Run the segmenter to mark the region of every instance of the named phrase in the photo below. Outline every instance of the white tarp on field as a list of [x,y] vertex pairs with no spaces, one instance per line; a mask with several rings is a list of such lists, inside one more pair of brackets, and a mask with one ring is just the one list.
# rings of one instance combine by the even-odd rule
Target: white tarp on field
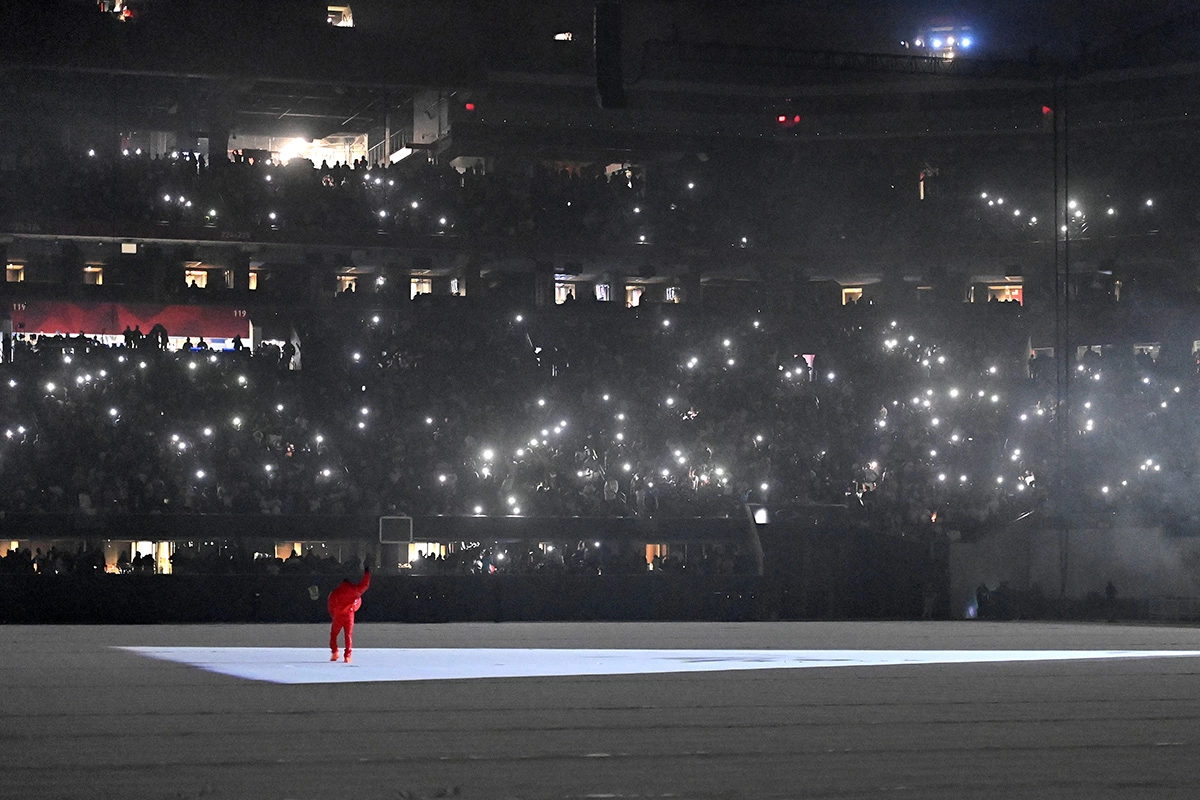
[[1200,651],[1044,650],[784,650],[443,648],[375,648],[354,650],[352,663],[331,662],[329,651],[319,648],[257,647],[126,647],[121,649],[148,657],[182,664],[238,678],[283,684],[519,678],[591,675],[595,676],[831,667],[855,667],[1187,657],[1200,656]]

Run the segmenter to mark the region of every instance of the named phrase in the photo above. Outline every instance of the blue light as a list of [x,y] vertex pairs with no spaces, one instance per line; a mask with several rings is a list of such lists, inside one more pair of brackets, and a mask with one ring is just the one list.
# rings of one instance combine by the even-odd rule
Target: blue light
[[933,49],[940,49],[943,45],[943,41],[940,39],[935,39],[931,42]]
[[963,38],[961,41],[961,45],[964,49],[970,47],[973,41],[969,38]]

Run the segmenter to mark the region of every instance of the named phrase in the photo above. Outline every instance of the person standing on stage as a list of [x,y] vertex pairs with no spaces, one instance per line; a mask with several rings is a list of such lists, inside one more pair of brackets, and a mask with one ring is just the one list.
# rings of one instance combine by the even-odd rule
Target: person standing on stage
[[338,637],[341,630],[345,631],[344,663],[351,663],[352,639],[355,613],[361,606],[361,596],[369,588],[371,576],[369,565],[365,565],[363,578],[356,584],[346,579],[330,593],[327,606],[332,620],[330,636],[331,661],[338,661]]

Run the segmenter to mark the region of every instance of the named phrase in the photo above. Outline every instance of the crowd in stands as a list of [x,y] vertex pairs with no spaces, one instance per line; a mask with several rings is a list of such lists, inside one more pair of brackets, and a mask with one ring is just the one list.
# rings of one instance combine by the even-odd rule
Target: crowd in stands
[[[412,575],[636,574],[645,572],[731,575],[749,573],[754,568],[745,549],[733,543],[712,543],[658,555],[648,562],[641,544],[579,541],[573,548],[549,543],[471,543],[448,549],[444,553],[419,551],[408,567]],[[314,575],[340,575],[360,573],[365,563],[352,554],[342,559],[342,553],[326,544],[293,551],[286,559],[256,550],[252,544],[222,540],[210,542],[177,542],[169,558],[171,574]],[[41,548],[12,548],[0,556],[0,574],[25,574],[85,576],[114,572],[118,574],[154,574],[161,568],[151,552],[121,550],[110,570],[104,550],[94,542],[79,542],[74,549],[52,545],[44,554]]]
[[[106,562],[102,548],[80,544],[74,549],[52,546],[45,553],[39,548],[34,548],[33,553],[27,548],[13,548],[0,557],[0,574],[97,574],[105,572]],[[132,569],[132,565],[126,557],[126,566]]]
[[543,574],[636,574],[651,571],[661,574],[685,573],[692,574],[747,574],[753,569],[745,549],[735,545],[718,543],[681,549],[664,556],[656,556],[648,562],[643,547],[637,544],[623,544],[580,541],[570,548],[548,544],[534,546],[512,544],[476,545],[442,554],[421,552],[410,565],[413,574],[424,575],[469,574],[511,574],[520,575]]
[[786,319],[685,314],[662,305],[631,312],[623,319],[570,312],[521,316],[481,310],[425,309],[405,316],[346,315],[309,324],[302,337],[305,369],[292,371],[272,352],[111,348],[77,337],[22,341],[0,376],[0,511],[92,516],[129,514],[484,515],[615,517],[731,517],[744,514],[744,504],[763,505],[781,522],[815,505],[841,505],[862,525],[906,535],[974,531],[1038,507],[1051,487],[1089,508],[1124,506],[1185,517],[1195,512],[1197,378],[1190,354],[1094,352],[1078,361],[1066,430],[1055,426],[1059,410],[1053,366],[1027,360],[1023,344],[988,335],[938,338],[914,323],[866,309],[832,321],[821,334],[796,334]]
[[[1043,240],[1054,210],[1044,200],[1053,194],[1029,163],[996,163],[991,170],[964,162],[945,186],[935,171],[924,177],[928,202],[919,201],[914,175],[896,173],[894,152],[866,149],[815,160],[801,152],[766,160],[753,153],[706,154],[705,159],[661,160],[651,165],[498,160],[458,168],[417,155],[393,164],[290,161],[283,165],[261,155],[218,157],[215,164],[189,152],[152,156],[139,152],[112,153],[93,150],[50,156],[24,170],[38,179],[20,182],[22,194],[6,203],[11,222],[83,231],[166,225],[189,237],[202,228],[245,236],[375,236],[379,232],[432,236],[568,239],[574,242],[723,247],[821,248],[830,253],[880,247],[908,247],[913,253],[970,242],[1014,242]],[[1139,188],[1129,197],[1084,198],[1077,217],[1072,217],[1073,236],[1143,233],[1165,226],[1194,223],[1160,192],[1158,207],[1147,207],[1144,175],[1128,183]],[[1100,205],[1123,205],[1120,214],[1104,214]]]
[[302,554],[295,551],[286,558],[255,552],[252,548],[234,545],[224,542],[203,543],[192,542],[184,546],[177,544],[170,560],[172,574],[264,574],[268,575],[307,574],[326,574],[341,575],[361,572],[363,564],[357,557],[339,558],[337,553],[320,553],[310,548]]

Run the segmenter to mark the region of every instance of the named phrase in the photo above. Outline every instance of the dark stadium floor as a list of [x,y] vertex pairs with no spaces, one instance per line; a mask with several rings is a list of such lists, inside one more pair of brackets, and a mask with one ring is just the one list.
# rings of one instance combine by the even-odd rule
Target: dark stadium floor
[[911,622],[907,623],[569,624],[358,625],[354,665],[327,663],[325,626],[1,627],[1,798],[435,798],[721,798],[818,797],[1005,798],[1194,797],[1200,782],[1200,657],[869,666],[641,674],[284,684],[242,679],[153,658],[118,647],[312,648],[311,660],[343,674],[380,667],[390,648],[548,648],[982,651],[987,650],[1200,650],[1200,629],[1082,624]]

